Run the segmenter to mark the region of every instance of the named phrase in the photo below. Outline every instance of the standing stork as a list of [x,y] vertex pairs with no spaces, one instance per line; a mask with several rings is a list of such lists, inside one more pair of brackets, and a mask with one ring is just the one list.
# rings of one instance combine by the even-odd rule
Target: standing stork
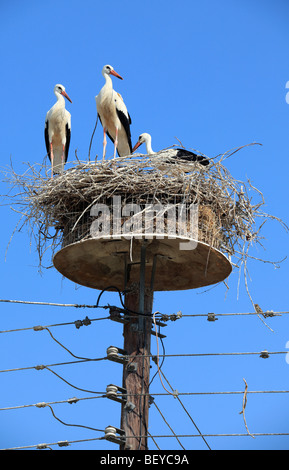
[[103,128],[103,160],[105,159],[107,139],[106,138],[106,133],[114,144],[114,151],[113,158],[116,158],[116,150],[120,157],[132,154],[131,131],[130,133],[131,118],[120,94],[113,89],[112,80],[110,74],[122,80],[123,78],[109,65],[105,65],[102,70],[102,74],[105,79],[105,84],[95,98],[96,102],[97,112]]
[[54,94],[56,95],[57,101],[51,109],[47,112],[45,122],[45,140],[47,152],[52,166],[52,175],[62,173],[64,169],[64,166],[67,160],[70,142],[71,130],[71,115],[65,108],[65,101],[64,97],[68,99],[72,104],[71,100],[65,91],[65,87],[60,84],[56,84],[54,88]]
[[[204,166],[209,165],[209,160],[205,157],[201,155],[198,155],[185,149],[181,148],[171,148],[163,150],[158,152],[158,156],[159,155],[170,158],[166,163],[187,163],[196,162]],[[156,153],[152,150],[151,143],[151,139],[152,141],[151,135],[147,133],[142,133],[139,137],[138,141],[132,149],[132,154],[141,144],[146,143],[146,148],[147,154],[150,155]]]

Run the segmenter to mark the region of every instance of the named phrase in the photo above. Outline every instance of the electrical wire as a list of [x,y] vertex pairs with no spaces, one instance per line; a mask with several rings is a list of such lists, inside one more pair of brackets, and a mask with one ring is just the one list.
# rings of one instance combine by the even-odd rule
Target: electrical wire
[[[262,352],[246,352],[212,353],[174,354],[166,354],[163,343],[163,354],[159,354],[158,334],[155,316],[158,314],[162,320],[161,313],[157,312],[152,315],[156,333],[157,349],[157,361],[158,373],[163,387],[166,393],[150,394],[142,393],[137,395],[145,396],[162,395],[169,396],[173,395],[180,403],[197,430],[199,434],[193,435],[185,434],[181,435],[177,435],[168,424],[167,420],[153,401],[154,404],[164,420],[174,435],[167,435],[154,436],[146,430],[146,434],[138,436],[125,436],[139,439],[140,444],[142,438],[146,438],[173,437],[177,439],[183,449],[184,449],[178,438],[189,437],[202,437],[209,449],[210,449],[205,437],[246,437],[251,434],[236,433],[234,434],[202,434],[179,398],[180,395],[207,395],[244,394],[244,391],[218,392],[187,392],[181,393],[174,391],[164,374],[161,368],[166,357],[196,357],[258,355],[266,358],[270,355],[281,354],[288,354],[288,351],[274,351],[262,356]],[[30,405],[21,405],[14,407],[0,408],[0,411],[32,406],[49,408],[54,418],[66,426],[72,426],[81,427],[100,432],[104,432],[104,430],[83,425],[73,424],[66,423],[56,416],[54,411],[51,405],[58,403],[74,403],[79,400],[98,398],[104,398],[107,396],[101,392],[91,391],[74,386],[50,368],[55,366],[102,360],[107,359],[107,357],[91,359],[81,357],[74,354],[54,337],[48,327],[61,326],[75,324],[77,322],[69,322],[52,325],[0,331],[1,333],[17,331],[24,331],[30,329],[37,331],[44,329],[48,331],[52,339],[56,342],[74,357],[81,360],[69,362],[13,369],[1,370],[0,372],[8,372],[12,371],[34,369],[38,370],[47,369],[70,386],[77,389],[88,393],[101,394],[100,396],[77,398],[59,402],[41,403]],[[123,301],[121,291],[112,285],[100,292],[95,305],[63,304],[56,303],[9,300],[0,299],[0,302],[5,302],[21,304],[44,305],[62,307],[87,308],[110,308],[110,306],[100,306],[99,303],[104,292],[110,289],[114,289],[118,292],[120,301],[123,307],[125,312],[139,316],[141,313],[127,309]],[[33,446],[20,447],[17,449],[34,447],[40,449],[49,448],[54,445],[65,446],[75,442],[86,442],[92,440],[100,440],[105,438],[101,438],[76,441],[58,441],[58,443],[46,444],[40,444]],[[289,390],[276,390],[250,391],[246,390],[246,396],[250,393],[289,393]],[[217,316],[257,315],[257,312],[248,312],[244,313],[227,313],[213,314]],[[254,436],[288,436],[289,433],[254,433]],[[265,318],[289,313],[289,312],[276,312],[270,311],[264,312]],[[195,314],[193,315],[182,315],[182,317],[207,317],[207,314]],[[169,385],[173,393],[168,390],[164,385],[162,378],[163,377]],[[88,321],[94,321],[106,319],[110,319],[110,317],[105,317]],[[144,354],[142,358],[149,357],[155,356]],[[162,363],[159,365],[159,358],[162,358]],[[150,383],[152,383],[154,376]]]
[[54,303],[50,302],[30,301],[16,300],[0,299],[0,303],[9,303],[24,304],[31,305],[48,306],[63,307],[84,308],[109,308],[107,307],[100,307],[95,305],[79,304],[72,304]]
[[[224,356],[228,356],[259,355],[259,356],[264,352],[262,351],[256,352],[242,352],[220,353],[190,353],[168,354],[164,354],[166,355],[159,354],[158,358],[163,357],[167,357],[165,358],[174,357],[199,357]],[[288,354],[288,350],[286,351],[264,351],[269,356],[265,356],[268,357],[271,355]],[[156,356],[152,355],[144,355],[145,357],[149,357],[153,358]],[[132,359],[135,357],[139,357],[142,355],[135,356],[131,355],[130,358]]]
[[[164,389],[169,393],[175,397],[173,398],[177,398],[182,407],[189,417],[196,429],[202,437],[205,443],[209,450],[211,450],[211,448],[206,440],[203,436],[200,430],[191,416],[188,412],[178,396],[178,392],[172,388],[172,387],[168,381],[165,377],[159,366],[159,352],[158,339],[158,335],[155,317],[155,314],[153,314],[153,320],[155,327],[156,336],[157,348],[157,363],[158,371],[161,383]],[[168,391],[164,385],[162,380],[162,376],[163,376],[169,385],[173,392],[172,393]]]
[[54,418],[62,424],[66,426],[73,427],[79,427],[95,431],[100,432],[104,432],[104,430],[84,425],[78,424],[73,424],[67,423],[62,420],[56,416],[54,411],[51,405],[47,404],[45,404],[45,407],[48,407],[50,410]]
[[[35,448],[36,449],[45,449],[52,446],[61,446],[59,447],[69,446],[70,444],[74,444],[104,440],[105,438],[104,436],[96,438],[91,438],[74,440],[58,441],[58,442],[38,444],[8,448],[0,449],[1,450],[22,450]],[[154,435],[148,434],[147,438],[153,438],[151,439],[160,438],[176,438],[174,437],[183,438],[198,438],[202,437],[198,434],[179,434],[175,436],[173,435]],[[218,437],[222,438],[229,437],[250,437],[247,433],[226,433],[222,434],[204,434],[204,437]],[[254,433],[254,437],[270,437],[275,436],[282,437],[289,436],[289,433]],[[142,438],[147,437],[142,435],[140,436],[125,436],[128,438]]]
[[[141,316],[141,313],[127,309],[121,297],[122,293],[116,286],[110,286],[100,291],[99,298],[97,304],[71,304],[46,302],[34,301],[15,300],[7,299],[0,299],[0,302],[8,303],[27,304],[31,305],[50,306],[62,307],[83,308],[109,308],[109,306],[99,306],[98,304],[99,300],[103,293],[110,289],[113,289],[119,293],[121,303],[124,309]],[[216,313],[215,316],[234,316],[259,315],[259,312],[234,312],[230,313]],[[271,317],[284,315],[289,314],[289,311],[275,311],[271,310],[269,311],[264,311],[263,314],[267,317]],[[182,318],[195,317],[208,317],[208,314],[182,314]]]
[[110,316],[106,317],[98,318],[94,318],[92,319],[87,317],[83,320],[77,320],[73,322],[67,322],[48,325],[44,325],[44,326],[40,325],[29,327],[5,330],[0,330],[0,333],[6,333],[19,332],[31,330],[38,331],[40,331],[46,328],[50,328],[54,327],[65,326],[73,325],[77,328],[79,328],[80,323],[85,324],[84,322],[88,320],[91,322],[106,320],[110,319]]
[[153,322],[155,327],[156,337],[157,352],[156,361],[157,366],[158,370],[159,377],[162,385],[164,389],[165,389],[167,393],[172,395],[175,396],[175,393],[171,393],[171,392],[167,390],[163,383],[160,369],[159,362],[159,356],[160,358],[159,352],[158,335],[156,322],[155,318],[155,314],[153,314]]
[[68,404],[77,403],[78,401],[91,400],[92,400],[100,398],[106,398],[106,396],[105,392],[93,392],[95,393],[99,393],[99,396],[88,397],[84,397],[78,398],[76,397],[65,400],[46,402],[37,403],[33,404],[19,405],[1,408],[0,407],[0,411],[7,411],[21,409],[32,407],[38,407],[38,408],[45,405],[66,404],[67,402]]
[[45,365],[40,365],[23,367],[10,369],[0,370],[0,373],[11,372],[36,369],[37,370],[49,369],[47,368],[52,367],[67,365],[78,364],[86,362],[96,362],[104,360],[107,360],[107,357],[101,357],[103,358],[86,359],[75,361],[70,361]]
[[178,442],[184,451],[185,450],[186,450],[185,448],[180,441],[178,437],[173,430],[164,416],[160,409],[156,404],[154,400],[153,403],[153,404],[156,408],[166,424],[172,432]]
[[[244,391],[218,391],[216,392],[178,392],[178,396],[206,396],[239,395],[244,395]],[[94,391],[94,394],[99,394],[99,396],[85,397],[76,397],[65,400],[47,402],[47,404],[53,405],[56,404],[75,403],[79,401],[88,400],[93,400],[99,398],[106,398],[106,392],[102,391]],[[252,394],[285,394],[289,393],[289,390],[263,390],[251,391],[247,390],[247,395]],[[33,407],[37,407],[38,403],[34,404],[18,405],[0,408],[0,411],[6,411],[19,409]],[[171,396],[171,393],[145,393],[141,396],[148,397],[156,397]],[[130,394],[131,397],[136,396],[140,396],[140,394]],[[125,395],[120,394],[120,397],[125,398]]]
[[[262,351],[260,352],[243,352],[221,353],[186,353],[158,355],[159,359],[161,357],[171,358],[170,357],[178,358],[176,357],[210,357],[217,356],[215,357],[238,356],[257,355],[262,358]],[[107,360],[107,356],[98,358],[85,359],[81,360],[50,364],[51,365],[46,365],[32,366],[17,368],[0,370],[0,373],[18,371],[22,370],[37,369],[64,365],[74,364],[84,362],[93,362],[98,361]],[[288,354],[288,351],[266,351],[267,357],[271,355]],[[150,354],[146,354],[142,355],[140,354],[137,356],[132,355],[128,356],[131,360],[136,357],[140,357],[154,358],[155,356]],[[125,355],[122,357],[129,358]]]

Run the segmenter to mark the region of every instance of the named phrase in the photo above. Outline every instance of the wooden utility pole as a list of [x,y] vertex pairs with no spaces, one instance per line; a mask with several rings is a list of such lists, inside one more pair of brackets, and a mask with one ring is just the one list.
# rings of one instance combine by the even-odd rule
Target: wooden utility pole
[[141,251],[140,272],[140,280],[139,285],[136,284],[128,285],[127,292],[125,298],[125,305],[128,310],[128,315],[129,321],[125,323],[123,332],[124,338],[124,350],[128,358],[128,360],[123,369],[123,379],[122,386],[127,392],[127,402],[122,404],[121,417],[121,429],[125,431],[125,435],[127,436],[125,445],[120,447],[121,450],[148,450],[147,437],[148,426],[149,396],[150,351],[152,320],[151,317],[153,301],[153,291],[150,287],[145,287],[145,247]]

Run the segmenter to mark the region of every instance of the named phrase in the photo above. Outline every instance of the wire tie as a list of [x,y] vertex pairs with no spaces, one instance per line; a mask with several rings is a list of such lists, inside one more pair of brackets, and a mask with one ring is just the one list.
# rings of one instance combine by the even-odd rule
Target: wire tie
[[36,448],[41,450],[44,449],[48,448],[48,445],[44,443],[42,444],[38,444],[36,447]]
[[177,398],[179,394],[178,390],[177,389],[173,391],[173,394],[174,398]]
[[39,325],[35,326],[33,328],[34,331],[41,331],[46,328],[42,327],[44,326]]
[[74,322],[76,328],[79,329],[82,325],[83,327],[83,322],[80,320],[78,320]]
[[263,350],[262,352],[261,350],[260,357],[264,359],[269,358],[269,352],[267,350]]
[[71,398],[66,401],[70,404],[76,403],[80,400],[78,398],[74,397],[75,398]]
[[265,314],[263,314],[265,318],[269,317],[273,317],[276,316],[275,312],[273,310],[269,310],[265,312],[263,313]]
[[211,312],[207,314],[209,315],[208,316],[207,320],[212,322],[218,320],[218,318],[216,318],[215,313]]
[[38,365],[34,367],[36,370],[41,370],[45,369],[46,366],[44,365]]
[[91,322],[89,318],[88,317],[87,315],[84,320],[82,322],[83,325],[87,326],[91,324]]
[[57,443],[59,447],[62,447],[69,446],[69,442],[67,440],[65,441],[58,441],[58,443]]
[[39,408],[43,408],[47,406],[48,405],[44,402],[40,402],[34,405]]
[[177,314],[174,314],[170,315],[170,319],[171,321],[175,321],[181,318],[182,316],[182,312],[180,311],[178,311]]

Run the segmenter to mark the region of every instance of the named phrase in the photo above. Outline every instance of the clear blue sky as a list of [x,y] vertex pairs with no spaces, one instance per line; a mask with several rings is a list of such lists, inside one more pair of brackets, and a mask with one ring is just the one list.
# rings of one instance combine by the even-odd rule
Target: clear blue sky
[[[0,0],[0,87],[1,91],[0,120],[1,166],[9,165],[11,156],[16,172],[23,173],[26,168],[23,162],[41,162],[46,154],[43,129],[46,112],[54,103],[53,87],[57,83],[63,83],[74,104],[66,103],[72,115],[72,133],[69,166],[76,150],[80,159],[86,159],[96,116],[95,96],[103,85],[101,70],[104,64],[111,64],[124,80],[114,80],[115,89],[121,93],[132,118],[133,145],[142,131],[153,135],[153,149],[158,150],[176,143],[175,136],[188,148],[198,149],[210,157],[255,141],[263,145],[245,148],[226,162],[229,171],[240,180],[250,179],[264,194],[267,212],[288,221],[289,106],[286,102],[286,84],[289,79],[288,51],[289,37],[289,3],[285,0],[227,0],[133,1],[129,0],[104,2],[92,0],[34,1]],[[166,358],[162,370],[174,388],[181,392],[210,392],[243,391],[245,378],[251,391],[289,390],[289,367],[282,353],[263,360],[257,355]],[[165,344],[167,354],[229,353],[233,352],[284,351],[289,340],[289,315],[266,320],[274,332],[270,331],[256,316],[221,317],[213,324],[204,317],[184,318],[167,326]],[[100,292],[76,286],[63,278],[54,268],[39,273],[37,254],[25,231],[15,234],[5,262],[6,248],[19,216],[9,208],[9,204],[1,208],[1,279],[0,298],[67,303],[93,304]],[[0,448],[89,439],[101,437],[102,433],[76,427],[67,427],[55,420],[48,408],[31,407],[1,412]],[[182,314],[252,312],[242,277],[238,296],[238,272],[233,272],[229,280],[229,292],[223,284],[208,290],[161,293],[155,295],[154,309],[169,314],[182,310]],[[1,373],[0,407],[7,407],[65,400],[90,395],[72,388],[47,370],[32,370]],[[51,339],[47,331],[28,331],[1,334],[1,370],[72,361],[72,357]],[[246,433],[242,415],[242,395],[189,395],[180,398],[203,434]],[[103,358],[109,345],[123,346],[122,326],[105,320],[77,330],[73,325],[53,328],[53,334],[78,356]],[[52,324],[106,316],[105,311],[5,304],[1,303],[1,330]],[[265,310],[288,311],[288,259],[277,270],[270,264],[249,262],[251,296]],[[289,394],[249,394],[246,412],[248,428],[253,433],[289,433]],[[53,405],[55,415],[65,422],[103,429],[109,424],[120,426],[120,405],[102,398]],[[76,386],[102,392],[110,382],[121,385],[121,366],[103,361],[94,363],[59,366],[54,371]],[[207,437],[211,449],[289,449],[289,436],[260,437]],[[277,223],[267,222],[263,230],[265,251],[252,249],[252,255],[280,261],[288,253],[288,235]],[[196,434],[194,427],[177,401],[169,396],[158,396],[155,401],[176,434]],[[155,435],[172,434],[153,405],[150,410],[150,434]],[[116,445],[103,441],[73,443],[68,449],[117,449]],[[205,449],[201,438],[184,438],[180,440],[186,449]],[[158,438],[160,449],[181,449],[175,438]],[[94,138],[92,153],[101,155],[102,133],[99,125]],[[102,302],[119,305],[117,294],[103,295]],[[151,394],[164,392],[157,376],[151,386]],[[1,194],[8,193],[7,185],[1,182]],[[154,337],[151,352],[156,353]],[[107,150],[112,153],[112,145],[109,141]]]

